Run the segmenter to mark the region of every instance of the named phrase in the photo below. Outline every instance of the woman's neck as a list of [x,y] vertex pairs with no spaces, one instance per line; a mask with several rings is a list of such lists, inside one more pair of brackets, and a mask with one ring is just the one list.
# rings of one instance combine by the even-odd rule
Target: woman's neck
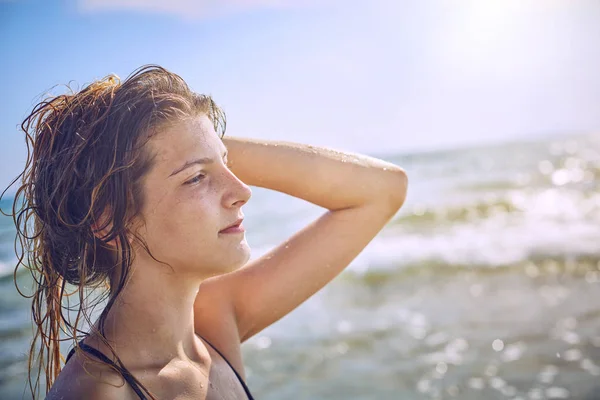
[[163,266],[138,266],[132,269],[131,278],[119,294],[105,321],[105,336],[125,364],[128,359],[135,360],[135,365],[165,365],[176,357],[198,358],[198,342],[194,330],[194,315],[193,306],[201,281],[200,279],[194,279],[178,277],[172,270]]

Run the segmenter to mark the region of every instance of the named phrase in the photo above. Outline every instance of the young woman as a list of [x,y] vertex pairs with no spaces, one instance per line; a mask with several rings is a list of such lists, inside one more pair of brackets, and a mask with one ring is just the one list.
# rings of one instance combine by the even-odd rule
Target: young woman
[[[33,300],[33,315],[37,329],[30,357],[30,383],[35,393],[41,375],[45,376],[48,399],[236,399],[253,398],[246,386],[240,344],[294,309],[339,274],[396,213],[406,198],[407,178],[402,168],[373,158],[298,144],[223,137],[225,123],[223,114],[210,97],[193,93],[180,77],[156,65],[141,68],[121,84],[114,75],[93,83],[78,92],[50,98],[37,105],[23,124],[30,152],[15,199],[14,214],[23,251],[19,264],[31,269],[37,284]],[[249,185],[260,186],[301,198],[327,209],[322,216],[263,256],[248,263],[250,251],[244,235],[242,206],[251,198]],[[65,361],[59,350],[59,335],[73,339],[74,348]],[[98,303],[104,307],[96,321],[89,320],[91,308]],[[92,298],[102,292],[105,298]]]

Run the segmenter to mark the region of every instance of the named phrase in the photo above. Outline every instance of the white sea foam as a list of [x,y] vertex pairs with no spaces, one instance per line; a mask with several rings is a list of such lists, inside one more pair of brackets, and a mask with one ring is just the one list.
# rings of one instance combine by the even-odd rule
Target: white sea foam
[[[551,189],[531,196],[527,199],[522,195],[514,195],[523,202],[524,211],[509,215],[501,213],[480,221],[440,226],[423,232],[415,232],[398,227],[390,227],[390,233],[379,234],[353,262],[349,268],[358,273],[374,269],[383,269],[427,263],[497,267],[521,262],[533,256],[586,255],[599,254],[597,239],[600,235],[600,222],[598,207],[594,208],[595,203],[599,205],[598,196],[586,199],[572,193],[562,193]],[[272,244],[256,248],[254,254],[256,258],[272,248]]]
[[15,264],[7,262],[0,261],[0,278],[13,274],[14,270],[14,266]]

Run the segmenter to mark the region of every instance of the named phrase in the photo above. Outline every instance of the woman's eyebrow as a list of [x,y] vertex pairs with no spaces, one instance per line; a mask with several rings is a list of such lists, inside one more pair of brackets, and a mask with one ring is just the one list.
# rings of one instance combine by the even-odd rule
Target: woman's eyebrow
[[169,177],[173,176],[194,165],[201,164],[210,164],[214,162],[212,158],[199,158],[201,159],[197,159],[190,161],[186,162],[183,166],[177,169],[170,174]]
[[[194,165],[197,165],[210,164],[214,162],[213,158],[205,157],[186,162],[184,165],[172,172],[169,176],[170,177],[177,174],[190,167]],[[223,159],[227,158],[228,153],[227,149],[223,153]]]

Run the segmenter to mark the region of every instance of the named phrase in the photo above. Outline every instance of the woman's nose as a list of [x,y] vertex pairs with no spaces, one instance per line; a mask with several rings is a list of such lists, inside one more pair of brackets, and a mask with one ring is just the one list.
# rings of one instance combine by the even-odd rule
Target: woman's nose
[[228,171],[228,176],[230,179],[230,183],[228,192],[224,199],[226,207],[240,207],[244,205],[251,198],[252,192],[249,186],[244,183],[232,172]]

